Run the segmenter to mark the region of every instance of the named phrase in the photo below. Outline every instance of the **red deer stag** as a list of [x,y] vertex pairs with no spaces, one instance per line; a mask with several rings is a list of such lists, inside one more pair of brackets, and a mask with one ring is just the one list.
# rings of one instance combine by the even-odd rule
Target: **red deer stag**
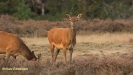
[[32,53],[29,49],[24,43],[17,35],[9,33],[2,31],[0,31],[0,54],[6,54],[5,60],[6,59],[7,60],[11,57],[9,56],[13,56],[16,60],[16,56],[20,55],[24,56],[27,60],[34,60],[32,59],[36,60],[37,59],[36,56],[35,57],[33,50]]
[[[82,14],[80,14],[76,17],[72,17],[68,14],[66,14],[66,17],[69,19],[70,23],[70,28],[56,28],[52,29],[49,31],[48,32],[48,38],[50,45],[50,49],[52,56],[52,63],[56,61],[57,56],[61,49],[62,51],[63,49],[64,60],[65,58],[65,63],[67,63],[66,54],[66,49],[69,49],[70,55],[70,62],[72,62],[72,58],[73,48],[76,43],[76,24],[75,23],[81,18]],[[54,54],[54,50],[55,46],[57,49],[55,55]]]

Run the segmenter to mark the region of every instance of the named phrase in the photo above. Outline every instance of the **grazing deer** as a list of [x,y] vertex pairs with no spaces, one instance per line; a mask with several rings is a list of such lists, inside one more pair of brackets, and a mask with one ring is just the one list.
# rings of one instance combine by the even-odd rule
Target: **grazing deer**
[[[73,48],[76,43],[76,22],[81,18],[82,14],[80,14],[76,17],[72,17],[68,14],[66,14],[66,16],[69,20],[70,22],[70,26],[71,24],[70,28],[56,28],[52,29],[49,31],[48,32],[48,38],[50,45],[50,49],[52,56],[52,62],[55,62],[58,54],[60,51],[61,50],[63,50],[64,60],[65,58],[65,63],[67,63],[66,54],[66,49],[69,49],[70,55],[70,62],[72,62],[72,58]],[[55,46],[57,49],[55,55],[54,54],[54,50]]]
[[32,59],[36,60],[37,59],[36,56],[35,56],[33,51],[31,52],[30,50],[18,36],[14,34],[9,33],[2,31],[0,31],[0,54],[6,54],[5,60],[6,59],[7,60],[11,57],[9,56],[13,56],[16,60],[16,56],[20,55],[24,56],[27,60],[34,60]]

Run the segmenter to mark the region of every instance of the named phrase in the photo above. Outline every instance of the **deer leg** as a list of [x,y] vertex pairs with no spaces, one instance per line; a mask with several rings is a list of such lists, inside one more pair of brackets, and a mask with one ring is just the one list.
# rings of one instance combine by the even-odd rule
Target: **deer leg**
[[9,60],[11,53],[10,52],[6,52],[6,56],[5,59],[8,60]]
[[70,50],[69,48],[70,56],[70,63],[72,63],[72,58],[73,48],[71,48]]
[[50,47],[50,49],[52,57],[52,64],[54,59],[54,57],[53,59],[54,55],[54,45],[51,44]]
[[63,53],[65,61],[64,60],[65,64],[67,63],[66,54],[66,48],[64,48],[63,51]]
[[55,63],[58,53],[59,55],[60,50],[61,49],[57,49],[55,53],[55,56],[54,61]]
[[7,64],[11,55],[11,53],[6,51],[5,63],[2,64],[5,66],[7,66]]
[[15,59],[16,59],[16,56],[14,55],[11,56]]

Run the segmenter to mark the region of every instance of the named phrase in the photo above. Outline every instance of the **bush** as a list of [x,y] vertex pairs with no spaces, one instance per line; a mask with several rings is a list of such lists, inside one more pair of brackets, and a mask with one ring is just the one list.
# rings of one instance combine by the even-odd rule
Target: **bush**
[[[0,30],[2,30],[8,32],[17,34],[23,37],[46,37],[47,35],[47,31],[48,31],[53,28],[58,27],[60,28],[61,27],[65,28],[70,26],[69,21],[53,22],[47,21],[49,20],[36,21],[31,19],[27,20],[21,20],[21,21],[8,15],[1,15],[0,18],[0,27],[1,25]],[[95,33],[103,33],[110,32],[108,33],[123,32],[128,32],[133,33],[133,21],[132,19],[124,20],[113,20],[109,19],[103,20],[98,19],[95,19],[91,20],[82,20],[78,21],[77,26],[77,33],[80,34],[87,34],[92,32]]]
[[17,7],[17,11],[13,14],[13,16],[18,18],[19,19],[28,19],[32,17],[33,15],[33,14],[28,6],[28,5],[25,4],[25,0],[21,0],[18,5]]
[[[47,60],[41,61],[27,61],[23,59],[21,61],[19,60],[11,59],[11,57],[9,61],[6,65],[4,60],[0,59],[0,66],[1,69],[4,68],[15,68],[13,67],[20,68],[29,68],[26,70],[21,70],[17,71],[13,70],[8,71],[8,70],[0,70],[0,74],[5,75],[23,75],[54,75],[89,75],[87,74],[92,75],[132,75],[133,73],[133,63],[132,56],[125,56],[125,54],[121,54],[121,55],[116,57],[113,55],[109,55],[101,57],[95,56],[97,55],[93,55],[85,56],[88,58],[81,58],[83,57],[74,60],[72,64],[69,64],[69,62],[66,66],[63,62],[58,62],[57,64],[51,65],[49,58]],[[6,66],[6,67],[4,66],[5,64]]]

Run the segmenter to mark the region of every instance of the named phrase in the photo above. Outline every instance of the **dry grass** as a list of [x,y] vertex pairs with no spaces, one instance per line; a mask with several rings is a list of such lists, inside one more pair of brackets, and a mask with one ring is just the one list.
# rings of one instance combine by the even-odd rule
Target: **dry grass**
[[[131,40],[133,35],[129,33],[106,33],[104,34],[83,35],[77,35],[77,43],[75,47],[74,48],[73,59],[73,63],[71,64],[64,65],[64,63],[62,61],[64,60],[63,56],[62,51],[60,52],[58,57],[57,59],[57,63],[53,66],[51,66],[51,55],[49,49],[48,41],[46,37],[44,38],[22,38],[29,48],[34,51],[36,55],[40,53],[42,54],[41,60],[38,62],[28,61],[23,58],[22,59],[19,55],[17,58],[17,60],[10,60],[6,67],[9,68],[17,67],[18,68],[27,68],[29,69],[25,71],[19,70],[21,71],[6,71],[0,70],[0,74],[5,75],[9,75],[7,74],[14,75],[38,75],[89,75],[87,74],[94,75],[132,75],[133,73],[132,68],[133,70],[133,58],[132,54],[133,52],[132,50],[133,46]],[[4,62],[1,58],[0,61],[0,68],[4,68],[3,67]],[[67,51],[67,59],[69,59],[69,54]]]
[[49,44],[47,37],[41,38],[36,38],[38,37],[31,38],[25,37],[21,39],[28,45],[32,45],[35,44],[36,45]]
[[[76,39],[77,37],[77,43],[94,43],[98,44],[109,43],[132,43],[133,41],[133,34],[131,33],[102,33],[104,34],[100,33],[102,34],[99,33],[98,34],[86,35],[77,35]],[[41,38],[36,38],[38,37],[31,38],[26,37],[22,38],[27,45],[28,45],[37,44],[35,45],[49,44],[47,37]]]
[[131,33],[102,33],[104,34],[99,34],[85,35],[77,35],[77,42],[79,43],[83,42],[86,43],[84,42],[96,43],[100,44],[105,43],[131,43],[132,42],[133,34]]
[[[75,47],[74,48],[74,52],[75,50],[73,57],[75,58],[81,56],[85,54],[96,54],[101,55],[101,52],[99,51],[104,51],[105,55],[109,55],[110,54],[119,52],[123,54],[126,53],[128,53],[131,49],[132,51],[132,45],[129,45],[133,43],[132,39],[133,35],[133,34],[129,33],[103,33],[105,34],[101,34],[85,35],[77,35],[77,43]],[[33,50],[35,50],[36,54],[43,53],[41,54],[45,54],[45,56],[43,56],[43,58],[44,60],[48,58],[52,59],[51,58],[51,56],[49,48],[49,43],[47,37],[42,38],[38,38],[37,37],[33,38],[22,38],[25,43]],[[63,59],[62,53],[61,51],[58,58],[62,60],[58,60],[60,61],[64,60]],[[69,53],[67,55],[69,58]]]

